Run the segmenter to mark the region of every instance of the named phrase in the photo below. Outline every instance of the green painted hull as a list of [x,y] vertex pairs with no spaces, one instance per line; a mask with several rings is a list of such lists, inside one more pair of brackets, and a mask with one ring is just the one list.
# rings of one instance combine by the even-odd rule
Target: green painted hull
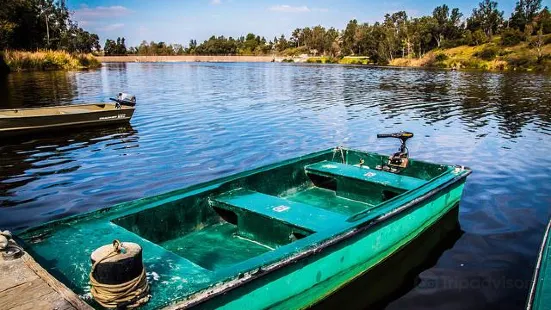
[[[103,210],[50,223],[18,233],[26,249],[55,276],[80,295],[86,296],[88,289],[89,254],[96,248],[117,239],[142,244],[144,261],[152,289],[152,298],[144,309],[164,308],[176,309],[193,307],[206,309],[223,308],[227,309],[302,308],[315,304],[360,276],[367,274],[404,249],[433,227],[458,205],[469,170],[411,160],[410,166],[399,175],[367,168],[386,160],[385,156],[351,150],[337,151],[327,150],[169,193],[119,205]],[[374,286],[381,279],[373,278]],[[364,165],[358,167],[361,158]]]
[[547,225],[540,249],[533,277],[526,308],[536,310],[549,309],[551,302],[551,241],[550,237],[551,221]]

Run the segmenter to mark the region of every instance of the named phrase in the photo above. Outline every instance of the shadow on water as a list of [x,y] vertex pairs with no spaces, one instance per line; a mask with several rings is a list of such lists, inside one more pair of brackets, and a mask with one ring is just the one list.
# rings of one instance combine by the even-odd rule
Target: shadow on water
[[[398,69],[354,66],[323,66],[235,63],[127,63],[105,65],[99,70],[72,72],[29,72],[0,75],[0,108],[30,107],[102,101],[122,90],[137,95],[138,103],[130,128],[97,128],[84,131],[28,137],[18,141],[0,141],[0,229],[20,229],[58,218],[176,189],[337,145],[389,154],[397,149],[396,141],[376,140],[375,133],[406,130],[416,133],[407,145],[413,157],[420,160],[470,166],[474,172],[468,179],[459,210],[459,220],[464,234],[433,252],[422,244],[420,253],[406,256],[427,261],[401,281],[387,281],[400,286],[397,293],[374,305],[392,308],[523,308],[537,251],[551,208],[551,79],[544,75],[530,74]],[[336,297],[359,307],[364,307],[365,283],[361,280]],[[448,283],[470,284],[459,289]],[[319,305],[339,305],[329,299]],[[400,272],[401,268],[390,268],[390,272]],[[411,262],[405,258],[397,266]]]
[[441,219],[426,231],[418,238],[374,268],[346,285],[334,293],[310,308],[317,310],[342,308],[345,304],[347,309],[383,309],[391,302],[419,285],[425,285],[427,289],[432,289],[425,284],[421,284],[419,273],[435,265],[442,254],[453,247],[463,233],[458,223],[458,206],[456,206]]

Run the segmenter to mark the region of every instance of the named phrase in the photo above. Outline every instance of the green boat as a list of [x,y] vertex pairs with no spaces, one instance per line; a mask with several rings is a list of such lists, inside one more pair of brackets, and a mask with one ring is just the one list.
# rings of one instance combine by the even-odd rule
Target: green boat
[[[147,273],[151,297],[143,309],[180,309],[189,308],[212,309],[294,309],[312,306],[355,279],[369,272],[432,228],[440,220],[456,210],[470,169],[458,166],[428,163],[410,159],[405,142],[414,134],[403,132],[380,137],[394,137],[403,140],[399,152],[389,156],[342,148],[329,149],[167,193],[52,222],[16,233],[25,249],[48,271],[93,306],[99,307],[89,296],[90,255],[96,249],[116,239],[139,244],[143,250],[143,264]],[[373,278],[371,284],[375,287],[381,278]]]
[[526,308],[529,310],[549,309],[549,305],[551,305],[551,267],[550,263],[551,259],[551,242],[549,238],[549,234],[551,229],[551,220],[547,225],[540,249],[530,289]]

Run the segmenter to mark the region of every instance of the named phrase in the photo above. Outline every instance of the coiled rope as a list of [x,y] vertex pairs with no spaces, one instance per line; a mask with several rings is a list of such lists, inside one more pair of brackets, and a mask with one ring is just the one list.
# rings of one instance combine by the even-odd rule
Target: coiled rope
[[2,256],[6,259],[15,259],[21,256],[25,252],[22,248],[14,242],[11,232],[7,230],[3,231],[0,230],[0,252],[2,252]]
[[121,284],[104,284],[97,281],[93,276],[94,270],[98,264],[107,259],[120,254],[123,248],[121,242],[117,240],[113,240],[113,251],[94,263],[89,276],[91,288],[91,293],[95,300],[102,306],[106,308],[119,308],[119,307],[132,309],[148,302],[151,296],[148,294],[149,287],[144,266],[140,275],[134,279]]

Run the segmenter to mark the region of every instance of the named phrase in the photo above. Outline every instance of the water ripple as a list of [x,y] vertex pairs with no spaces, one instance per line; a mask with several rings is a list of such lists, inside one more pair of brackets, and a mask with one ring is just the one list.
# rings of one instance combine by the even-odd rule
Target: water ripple
[[[378,132],[408,129],[417,135],[408,145],[413,157],[429,161],[468,165],[475,171],[468,181],[460,210],[461,227],[465,232],[452,249],[444,253],[435,266],[420,274],[421,284],[435,279],[452,283],[482,279],[507,279],[529,281],[539,242],[551,210],[551,79],[541,75],[387,69],[352,66],[320,66],[276,64],[131,63],[105,65],[97,71],[16,73],[0,78],[0,108],[24,107],[102,101],[122,90],[135,94],[140,101],[130,125],[117,128],[101,128],[26,138],[16,142],[0,142],[0,227],[15,229],[182,187],[337,145],[388,153],[396,149],[397,141],[375,139]],[[472,308],[518,308],[524,305],[527,288],[461,288],[444,286],[428,291],[421,285],[393,303],[390,308],[422,308],[431,304],[426,300],[436,300],[439,308],[446,302]]]

